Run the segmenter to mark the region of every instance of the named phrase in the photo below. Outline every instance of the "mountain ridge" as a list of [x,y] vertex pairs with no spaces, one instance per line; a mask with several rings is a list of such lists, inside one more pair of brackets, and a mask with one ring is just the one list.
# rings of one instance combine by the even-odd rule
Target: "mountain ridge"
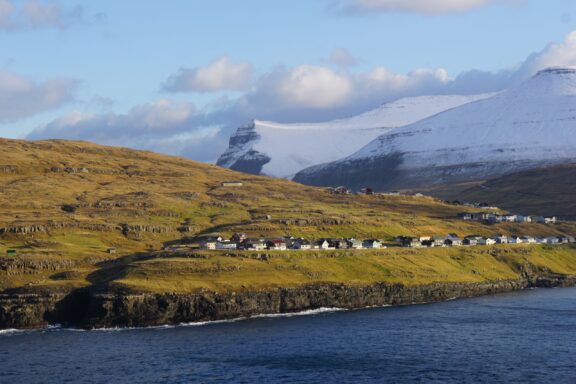
[[479,180],[495,177],[516,171],[560,163],[576,159],[576,69],[571,67],[555,67],[540,71],[533,77],[520,85],[486,99],[463,105],[393,131],[383,134],[352,155],[337,161],[308,168],[298,173],[293,180],[313,185],[345,185],[358,188],[367,183],[378,189],[410,188],[438,184]]
[[465,96],[455,95],[410,97],[384,104],[377,108],[353,117],[318,123],[300,123],[286,124],[267,121],[255,120],[249,124],[240,128],[231,136],[228,149],[218,160],[217,165],[252,174],[261,174],[290,179],[299,171],[310,166],[338,159],[352,153],[380,134],[466,103],[489,97],[489,94]]

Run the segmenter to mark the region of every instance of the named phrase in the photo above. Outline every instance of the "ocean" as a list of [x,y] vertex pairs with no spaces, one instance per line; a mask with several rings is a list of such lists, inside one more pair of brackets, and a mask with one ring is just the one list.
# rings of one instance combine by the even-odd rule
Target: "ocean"
[[264,316],[242,320],[139,329],[115,329],[88,331],[58,328],[30,331],[0,331],[0,384],[34,383],[556,383],[576,383],[576,288],[560,289],[539,289],[447,302],[397,307],[372,308],[350,311],[327,309],[285,316]]

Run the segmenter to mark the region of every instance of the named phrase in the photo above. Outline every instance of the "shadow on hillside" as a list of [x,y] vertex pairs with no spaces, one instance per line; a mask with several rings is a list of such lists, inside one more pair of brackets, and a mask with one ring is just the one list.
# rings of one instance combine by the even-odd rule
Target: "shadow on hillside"
[[88,288],[92,290],[101,291],[107,290],[111,288],[111,283],[122,278],[127,276],[129,268],[136,262],[153,259],[160,256],[156,253],[137,253],[124,256],[113,260],[109,260],[98,263],[96,265],[99,269],[89,274],[86,278],[92,285]]

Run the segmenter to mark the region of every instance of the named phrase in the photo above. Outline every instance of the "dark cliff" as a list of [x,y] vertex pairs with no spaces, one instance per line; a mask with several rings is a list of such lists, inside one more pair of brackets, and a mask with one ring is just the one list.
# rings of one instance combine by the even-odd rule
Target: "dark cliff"
[[74,327],[89,328],[116,327],[136,327],[238,318],[262,314],[286,313],[326,307],[353,309],[375,306],[392,305],[401,305],[441,301],[456,298],[465,298],[511,291],[532,287],[554,287],[575,285],[576,278],[560,276],[532,276],[525,279],[492,281],[480,283],[440,283],[411,286],[383,283],[364,286],[333,284],[319,284],[295,288],[282,288],[258,291],[235,292],[223,294],[212,292],[204,292],[192,294],[118,294],[96,292],[88,290],[78,290],[68,294],[48,294],[42,295],[24,294],[0,295],[0,328],[37,328],[56,323]]

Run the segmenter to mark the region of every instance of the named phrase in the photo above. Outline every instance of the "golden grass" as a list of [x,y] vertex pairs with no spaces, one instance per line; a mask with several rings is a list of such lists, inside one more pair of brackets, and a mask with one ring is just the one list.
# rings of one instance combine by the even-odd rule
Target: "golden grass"
[[[449,250],[360,252],[349,256],[336,258],[314,257],[307,253],[287,254],[265,263],[244,258],[211,258],[207,260],[154,259],[147,261],[125,261],[127,256],[159,250],[166,244],[185,238],[214,233],[230,236],[233,232],[245,232],[250,236],[301,236],[311,239],[330,237],[380,238],[389,240],[398,235],[444,235],[448,233],[490,235],[497,234],[543,235],[576,234],[576,226],[572,224],[549,226],[535,224],[515,225],[509,224],[487,225],[455,219],[458,212],[472,210],[425,197],[387,196],[335,196],[321,188],[308,187],[289,181],[242,174],[210,165],[148,152],[100,146],[84,142],[52,141],[34,142],[0,139],[0,228],[21,228],[40,226],[44,230],[27,234],[5,234],[0,237],[0,261],[8,268],[0,271],[0,289],[17,288],[25,286],[84,286],[104,279],[102,261],[118,259],[128,272],[123,278],[109,280],[137,289],[237,289],[242,286],[259,287],[324,282],[365,283],[385,279],[392,282],[428,282],[440,279],[466,281],[509,275],[501,265],[488,263],[489,256],[478,255],[471,261],[454,259],[454,255],[467,255],[464,251]],[[190,272],[194,263],[212,263],[217,260],[242,269],[216,273]],[[569,271],[572,260],[568,257],[561,262],[547,253],[533,262],[549,264],[560,271]],[[221,187],[221,181],[238,180],[245,184],[239,188]],[[6,249],[16,248],[19,254],[14,258],[5,256]],[[64,212],[63,205],[74,205],[75,212]],[[117,254],[106,254],[107,247],[117,247]],[[123,232],[123,225],[137,230]],[[100,270],[98,278],[89,275]],[[184,225],[189,232],[179,232]],[[29,262],[38,263],[34,269]],[[61,272],[69,273],[52,277]]]
[[441,248],[420,250],[396,249],[358,251],[293,252],[272,254],[271,258],[265,261],[253,259],[215,255],[207,259],[163,258],[138,261],[127,266],[112,284],[136,291],[157,292],[192,292],[203,289],[221,292],[264,289],[280,287],[293,287],[317,283],[333,283],[365,285],[381,282],[414,285],[438,282],[475,282],[521,278],[518,265],[529,265],[547,269],[552,273],[576,275],[576,249],[568,247],[511,246],[506,247]]

